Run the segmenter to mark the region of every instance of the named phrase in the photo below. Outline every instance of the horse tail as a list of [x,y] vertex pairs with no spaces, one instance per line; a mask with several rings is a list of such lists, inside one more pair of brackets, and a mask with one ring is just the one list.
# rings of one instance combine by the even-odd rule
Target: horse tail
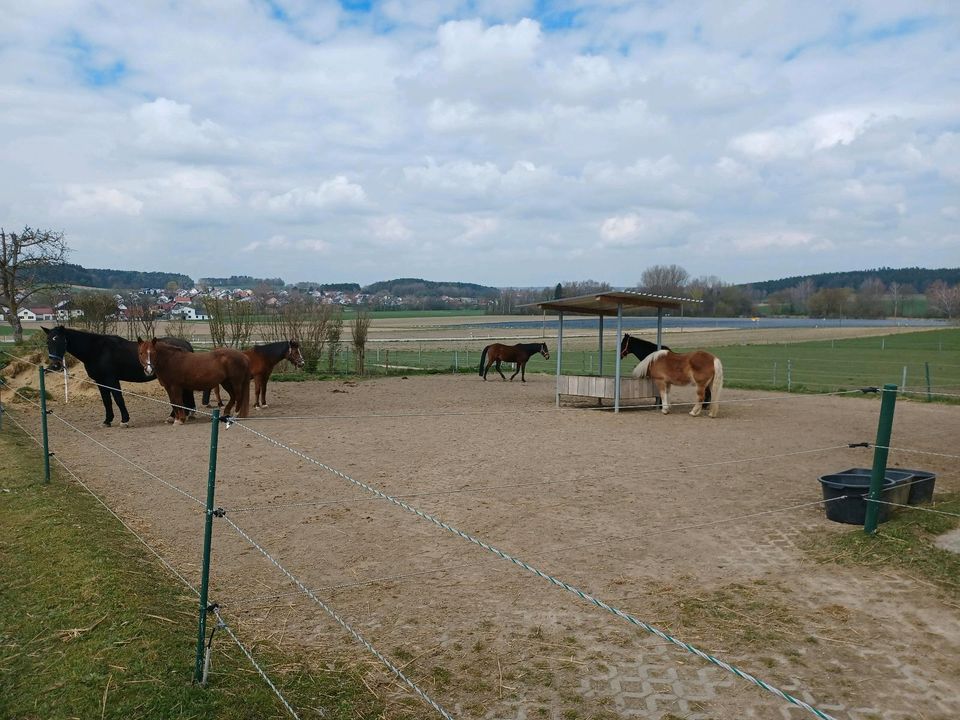
[[714,375],[710,386],[711,394],[710,410],[709,413],[711,417],[715,417],[718,411],[718,403],[721,390],[722,390],[724,377],[722,364],[719,358],[714,358]]
[[479,366],[479,375],[482,377],[484,374],[484,367],[488,350],[490,346],[484,347],[481,354]]

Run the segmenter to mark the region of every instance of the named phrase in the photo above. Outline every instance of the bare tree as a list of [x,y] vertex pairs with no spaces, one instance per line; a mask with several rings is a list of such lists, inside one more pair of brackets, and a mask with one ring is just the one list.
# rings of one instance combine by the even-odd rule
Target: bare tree
[[243,302],[236,300],[231,300],[226,303],[227,311],[227,321],[229,332],[229,343],[231,347],[239,348],[248,344],[252,333],[254,323],[255,305],[251,302]]
[[18,314],[28,298],[40,292],[55,290],[59,287],[56,283],[44,282],[42,276],[44,270],[64,263],[68,249],[62,232],[43,231],[25,227],[21,233],[8,233],[0,227],[0,292],[10,310],[8,321],[13,330],[13,338],[16,343],[22,342],[23,330]]
[[809,301],[816,291],[815,283],[808,277],[789,290],[795,311],[800,312],[808,312],[809,308]]
[[151,338],[155,336],[158,322],[158,316],[154,308],[154,304],[149,296],[132,293],[123,299],[127,310],[126,335],[132,340],[138,337]]
[[83,313],[75,319],[76,324],[89,331],[102,334],[109,334],[115,329],[118,309],[116,297],[110,293],[100,292],[89,292],[78,296],[73,303]]
[[335,373],[337,357],[340,351],[343,323],[343,316],[342,309],[338,306],[332,313],[326,329],[327,354],[328,364],[328,368],[331,373]]
[[639,288],[647,293],[674,296],[678,296],[682,294],[688,282],[689,274],[685,269],[675,264],[668,265],[654,265],[643,271]]
[[226,346],[226,304],[227,300],[214,296],[210,296],[203,299],[201,306],[208,318],[208,325],[213,346],[218,347]]
[[927,288],[926,295],[928,303],[930,308],[945,315],[951,320],[955,317],[960,316],[960,284],[951,287],[942,280],[936,280]]
[[363,375],[365,370],[365,348],[369,329],[371,322],[371,317],[369,313],[365,311],[358,311],[352,322],[352,340],[355,356],[355,370],[358,375]]

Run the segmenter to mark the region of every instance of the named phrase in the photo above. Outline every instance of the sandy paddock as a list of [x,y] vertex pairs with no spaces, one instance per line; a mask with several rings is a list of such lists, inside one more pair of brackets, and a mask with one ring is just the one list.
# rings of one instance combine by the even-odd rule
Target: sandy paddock
[[[428,376],[352,382],[272,383],[269,407],[246,424],[362,482],[367,483],[811,702],[838,718],[947,720],[960,716],[960,608],[925,581],[886,569],[815,562],[804,548],[816,537],[849,529],[826,521],[822,507],[810,506],[728,522],[717,521],[816,501],[819,474],[871,463],[871,451],[845,445],[875,438],[879,403],[874,398],[790,396],[732,390],[717,420],[639,410],[616,414],[584,408],[553,409],[553,377],[533,373],[525,385],[465,376]],[[237,426],[221,431],[217,501],[232,519],[455,716],[467,718],[797,718],[809,715],[532,575]],[[413,717],[437,717],[378,668],[377,663],[314,603],[294,593],[292,585],[221,519],[216,522],[211,596],[250,643],[273,642],[368,665],[370,690]],[[58,456],[149,538],[193,583],[198,577],[202,519],[200,507],[53,418],[50,440]],[[203,420],[176,428],[160,423],[166,412],[159,402],[127,396],[134,427],[102,429],[100,400],[89,396],[52,404],[57,415],[151,473],[203,498],[210,425]],[[960,435],[960,407],[900,402],[892,445],[951,454]],[[937,490],[960,490],[960,463],[950,458],[893,452],[890,463],[937,471]],[[129,387],[159,398],[158,386]]]

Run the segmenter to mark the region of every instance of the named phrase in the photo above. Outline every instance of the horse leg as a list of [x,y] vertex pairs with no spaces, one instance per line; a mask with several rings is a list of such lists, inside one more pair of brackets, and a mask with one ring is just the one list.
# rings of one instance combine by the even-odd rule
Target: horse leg
[[99,389],[102,401],[105,411],[105,418],[102,424],[105,427],[111,427],[114,416],[110,391],[107,387],[100,385]]
[[255,405],[256,408],[263,408],[267,407],[266,398],[266,378],[261,375],[254,376],[254,383]]
[[495,364],[495,368],[497,371],[501,376],[504,381],[508,380],[501,370],[501,361],[496,359]]
[[664,415],[669,414],[670,409],[668,393],[669,389],[669,384],[663,380],[656,380],[656,384],[658,388],[662,401],[661,411]]
[[692,416],[699,416],[701,413],[705,398],[706,383],[696,382],[697,400],[689,414]]
[[119,387],[119,382],[116,382],[116,389],[111,389],[111,393],[114,401],[120,411],[121,419],[120,427],[124,427],[125,428],[129,426],[130,417],[126,407],[122,392]]
[[516,368],[513,374],[511,375],[510,380],[511,382],[519,372],[521,375],[521,382],[525,382],[523,375],[522,370],[524,366],[522,363],[516,363]]
[[210,403],[211,391],[212,390],[208,389],[202,391],[202,403],[203,407],[209,408],[211,407]]
[[172,421],[169,417],[165,422],[175,425],[183,425],[187,416],[187,411],[179,404],[182,400],[185,392],[188,392],[183,387],[173,385],[166,387],[170,404],[173,408],[173,412]]

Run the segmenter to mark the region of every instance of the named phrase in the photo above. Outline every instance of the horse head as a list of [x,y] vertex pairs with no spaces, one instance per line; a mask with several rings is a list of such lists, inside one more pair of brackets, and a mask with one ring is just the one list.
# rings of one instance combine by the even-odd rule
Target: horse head
[[61,325],[50,329],[41,327],[47,337],[47,346],[49,362],[49,370],[56,371],[62,370],[65,364],[65,357],[67,350],[66,328]]
[[152,377],[155,373],[155,364],[157,339],[145,340],[141,340],[138,336],[138,359],[146,375]]
[[621,341],[620,348],[620,357],[623,358],[630,353],[630,342],[633,338],[628,334],[624,334]]
[[541,343],[539,350],[539,352],[544,358],[549,360],[550,356],[548,348],[546,343]]
[[289,340],[288,349],[284,357],[298,368],[301,368],[306,364],[302,354],[299,342],[295,340]]

